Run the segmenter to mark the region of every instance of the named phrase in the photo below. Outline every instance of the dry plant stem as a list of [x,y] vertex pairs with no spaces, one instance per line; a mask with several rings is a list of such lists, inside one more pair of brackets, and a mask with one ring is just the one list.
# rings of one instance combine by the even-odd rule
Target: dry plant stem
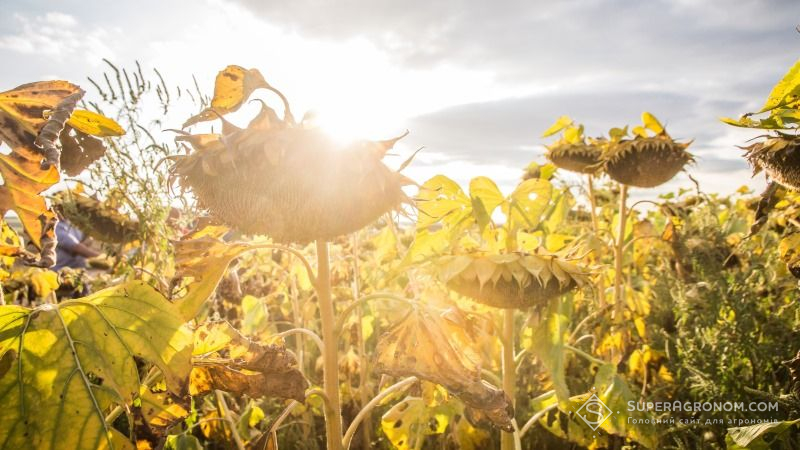
[[341,450],[342,440],[342,420],[339,390],[338,355],[338,343],[335,314],[331,294],[328,243],[323,241],[317,241],[316,246],[318,263],[317,272],[316,287],[320,313],[323,347],[323,389],[329,401],[325,404],[325,418],[327,450]]
[[[587,175],[588,181],[588,193],[590,205],[590,211],[592,223],[593,234],[598,237],[600,232],[599,221],[597,215],[596,198],[594,188],[594,178],[592,174]],[[601,308],[605,306],[605,283],[604,278],[601,276],[597,278],[596,288],[598,305]],[[598,261],[602,259],[602,250],[595,256]]]
[[[357,331],[358,347],[358,354],[361,362],[359,365],[359,376],[360,384],[359,388],[360,404],[363,412],[369,402],[370,392],[368,383],[369,373],[368,362],[370,359],[367,353],[365,340],[363,334],[363,305],[357,309],[358,317]],[[360,297],[359,262],[359,238],[357,231],[353,235],[353,298],[356,299]],[[371,426],[362,427],[362,448],[366,449],[370,448],[371,440]],[[372,422],[371,411],[367,410],[363,419],[369,424]]]
[[614,314],[615,323],[619,324],[623,323],[624,303],[623,269],[624,243],[627,218],[626,204],[627,198],[627,186],[623,184],[621,187],[619,209],[618,213],[619,221],[619,226],[614,249],[615,273],[614,298],[615,311]]
[[294,334],[303,335],[310,337],[316,344],[321,352],[324,350],[324,344],[320,337],[317,334],[310,330],[305,328],[292,328],[294,329],[287,330],[277,334],[274,336],[281,338]]
[[409,386],[417,381],[417,377],[413,377],[406,378],[390,386],[382,391],[370,400],[358,413],[349,426],[343,438],[343,447],[345,450],[349,450],[352,439],[360,424],[382,400],[388,396]]
[[239,435],[237,429],[236,424],[225,401],[222,391],[218,390],[215,390],[215,395],[220,416],[223,418],[228,425],[232,436],[238,450],[245,450],[244,444]]
[[538,421],[546,414],[550,411],[558,407],[558,403],[555,403],[534,414],[528,421],[527,421],[519,432],[520,438],[524,437],[525,433]]
[[354,310],[366,302],[378,299],[385,299],[405,303],[413,306],[416,302],[413,300],[408,299],[389,293],[375,293],[362,297],[358,298],[349,304],[342,312],[339,317],[336,328],[337,333],[341,333],[346,320]]
[[599,227],[597,215],[596,210],[596,200],[595,198],[593,176],[592,174],[587,175],[588,183],[588,190],[590,205],[590,211],[592,223],[593,230],[596,235],[599,231]]
[[[502,372],[503,390],[510,399],[513,407],[515,402],[516,370],[514,344],[515,335],[514,330],[514,309],[508,309],[503,311],[503,319],[502,342],[503,346],[502,355]],[[515,449],[515,433],[502,432],[501,439],[501,450],[511,450]]]

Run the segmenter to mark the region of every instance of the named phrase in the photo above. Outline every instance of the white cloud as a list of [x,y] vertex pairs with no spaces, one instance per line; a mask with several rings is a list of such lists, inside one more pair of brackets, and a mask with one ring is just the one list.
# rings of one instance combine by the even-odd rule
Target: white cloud
[[15,31],[10,34],[0,35],[0,50],[7,50],[24,55],[30,55],[49,58],[57,62],[67,61],[77,56],[92,65],[97,65],[101,58],[115,56],[108,43],[112,38],[111,34],[104,27],[97,27],[89,29],[83,28],[74,16],[59,12],[47,12],[41,15],[32,16],[23,14],[14,14],[13,18]]

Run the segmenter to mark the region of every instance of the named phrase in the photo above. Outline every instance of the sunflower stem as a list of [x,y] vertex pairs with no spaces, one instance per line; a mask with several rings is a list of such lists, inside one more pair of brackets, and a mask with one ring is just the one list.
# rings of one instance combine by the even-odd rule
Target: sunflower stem
[[[592,229],[595,237],[599,237],[600,231],[599,222],[597,212],[596,197],[594,187],[594,177],[592,174],[588,174],[588,194],[590,205],[590,211],[592,223]],[[604,277],[597,277],[596,288],[596,293],[599,307],[602,308],[606,305],[605,298],[605,282]],[[595,257],[598,261],[602,259],[602,250],[599,250]]]
[[[516,391],[516,371],[514,342],[515,338],[514,327],[514,309],[507,309],[503,311],[503,317],[502,342],[503,346],[502,359],[502,372],[503,390],[510,400],[513,407],[515,401]],[[501,441],[501,450],[515,450],[515,438],[514,433],[502,432]]]
[[622,184],[621,187],[618,216],[619,214],[619,226],[614,249],[615,271],[614,298],[614,307],[615,305],[614,317],[615,323],[619,324],[623,323],[624,305],[623,266],[625,234],[627,221],[627,213],[626,209],[627,195],[627,185]]
[[327,450],[342,450],[342,420],[339,390],[338,355],[338,343],[335,314],[331,294],[328,242],[317,240],[316,245],[318,263],[316,285],[317,294],[319,305],[323,347],[323,389],[329,401],[325,405],[325,419]]

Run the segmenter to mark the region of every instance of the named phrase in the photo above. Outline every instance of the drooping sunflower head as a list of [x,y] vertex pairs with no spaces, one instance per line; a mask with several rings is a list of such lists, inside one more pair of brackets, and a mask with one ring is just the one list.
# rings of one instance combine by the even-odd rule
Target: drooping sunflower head
[[598,165],[601,161],[602,153],[602,147],[593,142],[570,143],[565,141],[559,141],[551,145],[546,147],[548,151],[545,155],[548,160],[558,167],[567,170],[580,173],[591,174],[596,173],[599,169]]
[[542,255],[526,253],[496,254],[487,254],[476,253],[465,255],[445,256],[438,261],[439,275],[450,289],[485,305],[501,308],[523,308],[546,305],[548,301],[586,284],[588,277],[576,264],[554,255]]
[[139,231],[138,222],[124,214],[110,202],[101,201],[79,192],[73,191],[62,191],[53,196],[53,205],[56,210],[73,225],[88,235],[102,242],[114,244],[120,244],[130,242],[137,238]]
[[776,136],[771,136],[764,140],[743,148],[746,150],[745,157],[753,169],[753,175],[757,174],[762,170],[766,172],[769,177],[789,189],[800,190],[800,138],[781,133]]
[[583,125],[576,125],[573,120],[566,116],[561,116],[541,137],[547,137],[562,131],[562,136],[555,142],[547,146],[546,158],[559,168],[579,173],[592,174],[599,170],[603,151],[604,140],[585,138]]
[[649,188],[658,186],[670,180],[689,163],[693,161],[693,156],[685,150],[691,143],[679,143],[669,136],[657,119],[649,113],[643,113],[644,126],[638,126],[633,129],[634,138],[625,138],[622,133],[627,134],[625,130],[619,130],[621,134],[615,134],[612,129],[611,140],[605,149],[604,158],[605,162],[604,167],[609,176],[617,182],[630,186]]
[[[383,164],[382,158],[402,136],[386,141],[363,141],[347,144],[337,143],[320,130],[294,121],[285,98],[279,93],[285,104],[285,114],[282,120],[271,108],[262,103],[261,113],[244,129],[238,129],[223,121],[223,134],[184,134],[176,139],[190,144],[195,149],[190,155],[176,158],[171,172],[183,186],[191,189],[205,208],[221,221],[246,233],[270,235],[275,241],[304,243],[314,240],[330,240],[337,236],[353,232],[371,223],[383,214],[398,208],[408,199],[401,189],[409,180]],[[218,76],[215,96],[220,91]],[[263,87],[278,92],[273,87]]]

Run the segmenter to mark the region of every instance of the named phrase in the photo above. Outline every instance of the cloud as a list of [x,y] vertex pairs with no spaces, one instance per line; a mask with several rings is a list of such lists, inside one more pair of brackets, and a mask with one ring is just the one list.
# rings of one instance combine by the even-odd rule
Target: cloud
[[[732,110],[743,108],[743,102],[729,101],[708,102],[698,95],[639,91],[580,92],[568,93],[549,93],[454,106],[410,119],[407,124],[412,133],[403,144],[411,148],[421,145],[427,147],[411,167],[426,176],[433,167],[440,168],[452,161],[461,161],[462,172],[453,175],[462,183],[480,174],[485,167],[506,167],[506,175],[495,169],[495,174],[510,184],[530,161],[545,162],[543,145],[552,139],[541,139],[540,134],[559,116],[565,114],[579,122],[587,124],[587,135],[601,135],[611,127],[638,124],[643,109],[655,113],[675,138],[684,141],[695,140],[690,149],[698,162],[688,170],[701,180],[704,189],[713,192],[729,192],[745,184],[758,188],[762,184],[761,179],[750,179],[747,165],[736,146],[753,136],[753,132],[732,128],[714,119]],[[650,193],[660,193],[691,184],[687,176],[678,176],[674,181]]]
[[77,56],[96,65],[101,57],[112,57],[113,53],[108,44],[111,34],[103,27],[88,29],[81,28],[80,24],[74,16],[59,12],[47,12],[41,15],[34,16],[16,13],[12,16],[14,32],[8,34],[0,35],[0,49],[24,55],[30,55],[48,58],[57,62],[67,61]]

